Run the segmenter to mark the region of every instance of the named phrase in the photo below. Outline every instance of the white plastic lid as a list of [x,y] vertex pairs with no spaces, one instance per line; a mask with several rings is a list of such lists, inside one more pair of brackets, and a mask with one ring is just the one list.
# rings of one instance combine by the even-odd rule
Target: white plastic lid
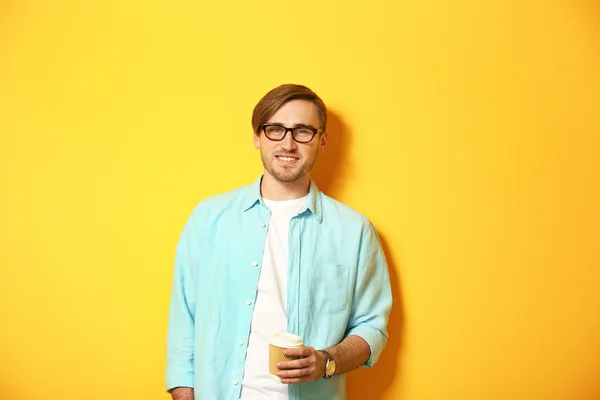
[[303,341],[299,336],[289,333],[277,333],[271,336],[270,343],[271,344],[278,347],[286,348],[295,347],[299,347],[303,346]]

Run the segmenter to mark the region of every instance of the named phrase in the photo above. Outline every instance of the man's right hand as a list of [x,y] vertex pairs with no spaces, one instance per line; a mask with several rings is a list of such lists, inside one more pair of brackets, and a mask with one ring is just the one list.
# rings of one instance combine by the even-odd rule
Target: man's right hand
[[184,387],[178,387],[170,390],[169,392],[172,396],[172,400],[194,400],[194,391],[192,388]]

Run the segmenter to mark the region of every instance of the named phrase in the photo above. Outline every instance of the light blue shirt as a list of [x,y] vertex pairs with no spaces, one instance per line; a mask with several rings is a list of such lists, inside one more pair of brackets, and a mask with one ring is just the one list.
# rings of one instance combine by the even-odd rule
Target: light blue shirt
[[[184,229],[176,251],[168,333],[166,378],[167,390],[181,386],[194,388],[196,400],[239,400],[248,340],[270,213],[260,194],[261,177],[251,185],[206,199],[196,206]],[[371,355],[365,366],[370,367],[377,361],[387,341],[387,325],[392,299],[387,264],[375,229],[365,216],[320,192],[312,180],[306,204],[289,223],[289,258],[287,296],[288,331],[301,337],[306,345],[319,349],[325,349],[339,343],[350,334],[360,336],[369,344]],[[326,380],[322,378],[314,382],[289,385],[289,399],[346,399],[345,375],[341,374]]]

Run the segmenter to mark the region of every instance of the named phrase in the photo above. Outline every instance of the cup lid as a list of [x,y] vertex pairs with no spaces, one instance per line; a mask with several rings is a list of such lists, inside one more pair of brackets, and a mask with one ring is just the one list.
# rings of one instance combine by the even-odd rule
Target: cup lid
[[294,334],[288,333],[277,333],[272,335],[270,340],[270,344],[279,347],[298,347],[303,346],[303,342],[300,337]]

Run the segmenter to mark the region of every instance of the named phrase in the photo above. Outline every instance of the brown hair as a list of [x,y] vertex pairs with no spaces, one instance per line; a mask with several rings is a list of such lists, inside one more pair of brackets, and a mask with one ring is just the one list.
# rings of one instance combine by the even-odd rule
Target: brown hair
[[259,134],[260,129],[260,125],[266,123],[283,105],[292,100],[306,100],[311,102],[317,106],[320,116],[323,132],[326,128],[327,116],[327,109],[321,98],[314,92],[306,86],[293,84],[284,84],[269,91],[257,104],[254,109],[252,116],[252,126],[255,134]]

